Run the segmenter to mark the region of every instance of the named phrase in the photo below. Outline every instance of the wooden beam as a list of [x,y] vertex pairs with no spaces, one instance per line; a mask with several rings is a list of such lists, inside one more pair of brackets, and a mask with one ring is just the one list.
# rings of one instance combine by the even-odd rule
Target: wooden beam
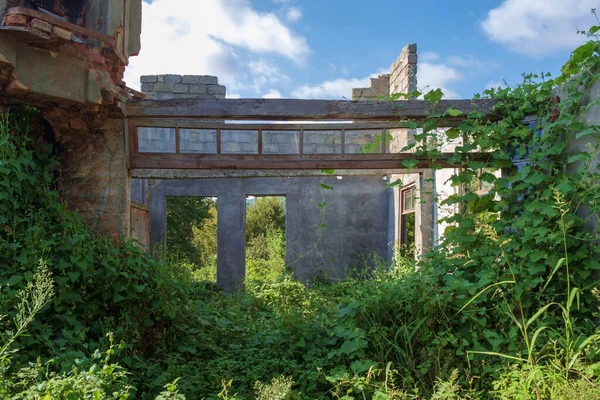
[[[403,119],[422,120],[433,111],[430,103],[422,100],[376,101],[302,100],[298,99],[173,99],[169,100],[135,100],[127,103],[127,118],[181,118],[215,120],[340,120],[393,121]],[[441,113],[451,107],[462,111],[465,115],[474,110],[482,112],[493,120],[492,108],[498,101],[489,99],[479,100],[441,100],[437,105],[435,111]],[[444,126],[454,126],[466,117],[462,116],[441,121]]]
[[[176,155],[151,153],[153,154],[135,154],[131,160],[131,168],[146,169],[220,169],[243,170],[283,169],[294,170],[321,169],[408,169],[402,164],[402,160],[413,159],[421,160],[415,168],[430,168],[436,164],[444,168],[455,168],[460,165],[448,161],[455,153],[445,153],[436,161],[429,160],[425,157],[407,153],[378,154],[298,155],[216,155],[182,154]],[[489,159],[490,155],[486,153],[471,153],[469,157],[470,161],[477,160],[485,161]]]
[[320,123],[262,123],[257,121],[256,123],[227,123],[194,119],[168,118],[155,118],[137,119],[131,118],[129,119],[135,126],[142,127],[156,127],[171,128],[177,125],[181,128],[190,129],[218,129],[218,128],[230,130],[251,130],[298,131],[302,130],[319,131],[339,130],[344,129],[347,131],[360,130],[370,130],[377,131],[384,128],[391,129],[398,129],[402,127],[398,121],[384,122],[360,122],[350,123],[346,122]]

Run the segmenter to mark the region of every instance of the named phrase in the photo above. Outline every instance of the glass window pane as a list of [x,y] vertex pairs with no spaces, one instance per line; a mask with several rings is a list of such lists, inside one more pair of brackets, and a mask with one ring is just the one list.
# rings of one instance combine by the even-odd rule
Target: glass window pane
[[175,128],[138,127],[137,133],[138,135],[138,149],[140,153],[176,153],[176,132]]

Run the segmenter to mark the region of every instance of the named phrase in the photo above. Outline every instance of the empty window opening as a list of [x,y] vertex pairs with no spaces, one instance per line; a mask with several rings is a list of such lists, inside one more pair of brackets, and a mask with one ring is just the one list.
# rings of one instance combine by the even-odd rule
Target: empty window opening
[[415,228],[416,223],[415,216],[416,192],[415,186],[411,186],[401,190],[401,213],[400,228],[401,230],[399,250],[401,255],[408,258],[415,258]]
[[286,217],[285,196],[247,196],[246,203],[246,282],[271,282],[279,280],[286,274]]
[[166,254],[168,258],[181,268],[182,272],[189,274],[191,280],[199,282],[205,281],[210,282],[216,282],[217,260],[217,199],[209,197],[167,197],[166,213],[167,217],[166,240]]

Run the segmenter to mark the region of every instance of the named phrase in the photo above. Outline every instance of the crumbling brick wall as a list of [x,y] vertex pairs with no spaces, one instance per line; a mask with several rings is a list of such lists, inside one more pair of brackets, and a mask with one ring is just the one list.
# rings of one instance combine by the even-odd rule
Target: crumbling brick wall
[[376,78],[370,78],[370,87],[366,88],[353,88],[352,93],[352,100],[376,100],[380,97],[386,97],[389,95],[390,79],[390,74],[383,74],[385,75],[380,75]]

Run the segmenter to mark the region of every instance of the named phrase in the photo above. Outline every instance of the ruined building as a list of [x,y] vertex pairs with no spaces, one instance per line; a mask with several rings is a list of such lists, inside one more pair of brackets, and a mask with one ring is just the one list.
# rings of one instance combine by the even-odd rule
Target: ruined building
[[2,0],[0,4],[0,11],[3,21],[0,31],[0,62],[1,82],[0,101],[6,104],[21,103],[37,106],[54,130],[57,141],[62,145],[64,170],[60,184],[63,197],[73,209],[78,209],[90,223],[93,228],[116,237],[125,236],[129,230],[129,172],[127,166],[127,125],[124,118],[126,102],[136,95],[123,83],[123,76],[129,57],[138,54],[140,47],[141,19],[141,1],[113,0]]

